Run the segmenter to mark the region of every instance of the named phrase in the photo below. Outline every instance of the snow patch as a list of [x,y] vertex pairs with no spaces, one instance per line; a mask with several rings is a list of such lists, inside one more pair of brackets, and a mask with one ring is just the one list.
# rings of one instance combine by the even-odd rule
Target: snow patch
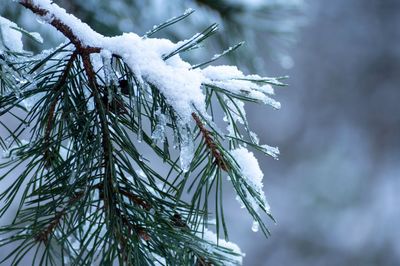
[[[10,50],[18,52],[23,52],[22,33],[14,28],[18,28],[18,26],[14,23],[0,16],[0,41],[1,39],[3,45]],[[1,42],[0,45],[0,50],[2,50],[1,46]]]
[[[231,266],[236,265],[242,265],[242,261],[245,254],[241,252],[241,251],[240,247],[236,244],[232,242],[229,242],[223,239],[218,239],[216,234],[213,232],[207,229],[205,229],[203,239],[209,242],[219,246],[233,251],[236,255],[225,253],[222,254],[227,257],[230,261],[229,263],[228,261],[224,262],[224,264],[225,265]],[[222,252],[216,249],[215,249],[211,246],[210,245],[207,249],[211,252],[216,252],[220,253]]]
[[[263,173],[260,168],[259,164],[253,153],[249,151],[243,147],[241,147],[230,151],[232,156],[240,167],[241,174],[246,182],[259,196],[261,200],[261,204],[264,206],[267,213],[270,213],[270,208],[265,196],[263,189]],[[259,211],[259,206],[257,200],[251,197],[248,197],[248,201],[250,202],[251,206],[255,211]],[[242,208],[244,205],[239,196],[237,199],[241,204]],[[255,226],[252,230],[254,231]]]

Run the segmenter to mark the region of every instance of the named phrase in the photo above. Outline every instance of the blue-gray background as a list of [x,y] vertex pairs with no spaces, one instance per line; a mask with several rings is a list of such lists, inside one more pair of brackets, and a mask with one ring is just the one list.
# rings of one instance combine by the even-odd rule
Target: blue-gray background
[[[262,159],[260,163],[265,173],[265,190],[274,215],[279,223],[270,224],[272,235],[269,239],[251,231],[251,220],[235,201],[227,198],[226,214],[230,222],[231,240],[239,244],[246,255],[244,265],[400,265],[400,208],[400,103],[400,0],[340,0],[330,1],[306,0],[303,14],[307,22],[297,30],[296,43],[287,50],[295,65],[289,69],[284,69],[268,56],[272,51],[256,51],[265,59],[267,75],[290,75],[290,87],[277,90],[277,97],[282,103],[281,111],[274,111],[262,106],[248,106],[247,111],[251,126],[259,135],[263,143],[279,146],[281,151],[280,160]],[[260,34],[256,41],[261,43],[270,41]]]
[[[277,144],[281,149],[280,162],[263,161],[262,165],[266,175],[265,183],[267,196],[278,223],[273,229],[272,237],[266,241],[259,236],[240,228],[236,240],[240,241],[247,254],[246,265],[400,265],[400,192],[400,0],[343,0],[327,1],[309,0],[308,5],[308,24],[301,29],[298,41],[291,51],[295,65],[289,72],[291,86],[278,92],[283,107],[281,111],[260,115],[261,109],[254,108],[250,119],[257,132],[263,132],[262,139]],[[235,219],[242,219],[242,214]]]

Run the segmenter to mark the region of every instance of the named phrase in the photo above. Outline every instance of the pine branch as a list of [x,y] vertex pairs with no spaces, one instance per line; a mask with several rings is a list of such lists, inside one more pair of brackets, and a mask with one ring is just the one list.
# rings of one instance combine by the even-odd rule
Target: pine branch
[[47,246],[49,239],[50,235],[53,233],[57,226],[59,226],[63,217],[67,215],[69,207],[81,199],[84,195],[84,193],[77,193],[76,195],[69,200],[67,206],[56,214],[49,224],[48,224],[46,228],[45,228],[36,235],[35,240],[38,242],[44,242]]
[[[47,122],[44,139],[45,139],[45,144],[46,150],[44,155],[45,159],[47,162],[47,166],[51,165],[51,152],[49,151],[50,145],[50,136],[52,129],[53,122],[55,109],[58,102],[59,96],[57,96],[53,101],[53,102],[50,106],[48,114]],[[60,79],[53,89],[54,93],[57,94],[65,84],[68,75],[76,58],[78,54],[75,50],[72,54],[66,65],[66,66]]]
[[[202,67],[233,50],[236,46],[202,64],[192,66],[180,58],[180,54],[194,49],[216,32],[217,26],[213,24],[191,38],[176,44],[164,39],[150,39],[150,35],[186,18],[190,12],[159,25],[142,38],[132,33],[114,37],[104,37],[48,0],[20,0],[20,4],[45,20],[65,36],[69,42],[48,53],[33,56],[6,50],[1,59],[7,62],[0,71],[0,81],[4,80],[0,96],[0,116],[12,114],[21,123],[16,129],[0,123],[10,135],[5,139],[0,138],[0,143],[10,160],[0,165],[7,173],[0,180],[4,180],[20,166],[24,164],[24,170],[0,196],[6,203],[0,210],[0,215],[6,212],[21,189],[24,193],[13,224],[0,229],[0,236],[12,233],[17,237],[7,236],[6,244],[21,240],[25,242],[14,251],[13,264],[23,258],[24,251],[43,243],[46,247],[38,263],[71,263],[81,265],[96,263],[108,265],[117,261],[122,265],[154,265],[156,261],[164,265],[222,265],[242,262],[241,251],[237,246],[222,239],[228,232],[224,216],[222,194],[223,176],[228,174],[239,199],[265,234],[270,234],[260,215],[264,212],[271,217],[262,187],[262,173],[254,156],[244,147],[247,145],[275,157],[279,151],[273,147],[262,145],[247,123],[243,106],[245,101],[264,103],[278,109],[280,104],[270,97],[274,93],[271,85],[284,85],[280,80],[244,74],[233,66]],[[166,173],[156,170],[153,162],[143,157],[140,145],[145,145],[153,151],[168,168]],[[227,123],[228,134],[221,131],[214,122],[214,104],[220,107]],[[209,218],[212,214],[216,220],[216,234],[209,230]],[[177,158],[170,150],[171,142],[181,152]],[[210,193],[215,193],[215,207],[209,205]],[[26,81],[8,79],[26,75]],[[26,134],[32,143],[19,140]],[[184,200],[186,192],[190,200]],[[13,73],[10,77],[2,73]],[[28,99],[35,99],[31,105]],[[11,258],[12,253],[3,260]]]
[[[119,187],[117,192],[126,197],[133,202],[144,209],[149,211],[152,208],[150,204],[136,195],[127,191],[123,188]],[[93,188],[98,188],[102,196],[103,194],[104,196],[104,185],[100,183],[101,184],[94,185]]]
[[[73,32],[72,29],[59,19],[57,18],[53,18],[50,23],[53,27],[54,27],[60,32],[68,39],[71,41],[79,52],[80,55],[94,53],[99,53],[100,49],[96,47],[86,47]],[[36,14],[41,17],[46,17],[49,13],[49,11],[40,7],[35,5],[31,0],[20,0],[19,3]]]
[[[116,211],[117,216],[121,218],[119,211],[117,210],[113,199],[114,189],[115,186],[112,174],[113,170],[113,161],[111,153],[113,148],[110,140],[110,136],[105,109],[107,109],[102,100],[98,89],[98,85],[95,77],[96,75],[89,57],[90,53],[96,53],[100,52],[100,48],[94,47],[86,47],[73,32],[71,28],[66,25],[58,18],[54,18],[50,23],[54,27],[73,43],[76,48],[60,80],[60,83],[65,80],[73,61],[77,55],[81,55],[84,68],[89,84],[94,96],[99,115],[99,119],[102,131],[104,162],[104,180],[105,188],[103,192],[103,196],[105,207],[110,218],[111,219]],[[44,17],[48,15],[48,11],[39,7],[34,5],[30,0],[23,0],[19,3],[39,16]],[[45,239],[47,239],[46,233],[50,233],[57,224],[63,215],[61,213],[56,216],[56,218],[49,226],[45,233]],[[49,121],[51,121],[56,101],[50,108],[50,112]],[[46,132],[49,132],[51,126],[49,123]],[[127,242],[123,240],[122,243]]]
[[207,130],[202,122],[196,113],[192,113],[192,116],[201,132],[208,148],[209,148],[212,154],[215,159],[216,164],[224,171],[228,171],[228,167],[223,157],[218,149],[216,144],[213,139],[211,135],[211,132]]

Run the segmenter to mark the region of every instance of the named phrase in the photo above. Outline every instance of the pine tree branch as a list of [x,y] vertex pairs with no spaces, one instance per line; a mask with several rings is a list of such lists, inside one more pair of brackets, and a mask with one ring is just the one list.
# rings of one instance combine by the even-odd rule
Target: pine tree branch
[[[81,56],[85,73],[88,80],[88,84],[92,91],[97,109],[102,135],[102,142],[104,166],[104,178],[103,197],[104,205],[107,214],[112,221],[113,214],[117,214],[117,217],[122,218],[119,211],[116,206],[115,197],[115,192],[120,192],[115,190],[114,180],[113,179],[114,165],[112,152],[113,148],[107,121],[107,114],[109,106],[103,102],[96,79],[96,75],[92,64],[90,60],[90,53],[99,53],[101,49],[97,47],[86,47],[77,36],[73,33],[72,29],[59,19],[54,17],[51,21],[50,24],[63,34],[76,48],[74,54],[78,54]],[[36,14],[43,17],[49,14],[49,11],[34,5],[30,0],[23,0],[19,3]],[[48,228],[40,238],[47,239],[46,234],[52,232],[61,219],[63,215],[61,212],[48,227]],[[119,241],[123,250],[126,242],[125,236],[121,235],[115,237]],[[50,108],[50,118],[52,118],[54,112],[54,108]],[[63,77],[67,76],[68,67],[64,72]],[[50,124],[46,132],[49,132],[51,124]],[[131,196],[130,194],[126,193],[124,194]],[[144,235],[143,231],[141,234]]]
[[[79,192],[73,197],[69,200],[67,206],[57,213],[48,225],[41,231],[36,235],[35,240],[38,242],[43,242],[47,245],[50,236],[54,231],[56,227],[60,224],[62,220],[67,214],[68,209],[86,194],[82,192]],[[146,241],[150,241],[150,237],[144,229],[140,227],[132,225],[126,217],[122,214],[121,210],[117,209],[116,210],[117,215],[124,224],[128,226],[131,232],[136,232],[139,237]],[[132,193],[131,193],[120,188],[119,191],[120,193],[128,198],[138,205],[142,207],[148,211],[151,207],[148,203]],[[103,184],[99,184],[91,187],[90,191],[94,189],[98,189],[100,193],[100,198],[104,200]]]
[[[44,146],[46,150],[44,156],[47,166],[51,166],[51,159],[52,157],[50,153],[50,135],[52,130],[54,114],[56,106],[59,100],[59,96],[57,95],[55,99],[53,101],[49,109],[47,121],[45,129],[44,140],[45,145]],[[61,77],[53,89],[54,93],[57,94],[60,89],[64,86],[74,62],[77,57],[78,53],[77,51],[74,51],[68,61]]]
[[[89,57],[90,53],[98,53],[101,49],[98,47],[86,47],[73,32],[73,31],[58,18],[54,18],[50,23],[74,44],[77,49],[77,51],[82,57],[85,71],[89,81],[89,86],[92,88],[96,104],[98,106],[100,114],[100,121],[102,125],[102,130],[105,137],[103,140],[103,145],[104,155],[108,158],[104,158],[106,165],[108,161],[106,159],[110,159],[108,153],[105,152],[109,150],[110,143],[107,136],[108,134],[108,127],[105,122],[106,118],[104,114],[102,114],[105,108],[109,109],[107,103],[104,107],[104,101],[101,101],[102,98],[99,93],[97,88],[99,87],[96,81],[95,73]],[[208,148],[210,149],[215,159],[218,166],[224,171],[228,171],[228,167],[216,145],[209,131],[204,126],[199,117],[194,112],[192,116],[203,135]],[[30,0],[23,0],[19,2],[24,6],[40,16],[47,16],[48,11],[32,4]]]
[[67,211],[70,207],[84,196],[83,192],[79,193],[78,193],[73,197],[69,200],[67,206],[57,213],[50,223],[49,223],[47,227],[41,231],[36,235],[35,240],[38,242],[43,242],[47,245],[50,236],[61,222],[63,218],[67,213]]
[[225,161],[214,140],[212,136],[211,137],[211,132],[207,130],[203,123],[200,119],[198,115],[196,113],[192,113],[192,116],[196,123],[199,129],[202,134],[206,144],[208,148],[211,152],[214,158],[216,163],[222,170],[227,171],[229,170],[228,166]]
[[[98,88],[99,87],[96,80],[95,72],[91,63],[89,54],[85,52],[80,52],[83,61],[84,69],[88,79],[89,85],[91,87],[95,100],[96,106],[98,110],[102,133],[102,141],[104,161],[105,173],[105,178],[104,182],[110,185],[111,189],[113,187],[112,180],[112,172],[113,164],[112,155],[110,156],[112,152],[112,145],[108,125],[106,114],[106,110],[109,106],[105,106],[100,95]],[[106,193],[107,197],[113,195]],[[114,191],[107,191],[112,193]]]
[[[118,190],[119,193],[127,198],[139,206],[146,210],[150,210],[152,207],[151,205],[141,198],[134,194],[123,189],[124,188],[119,187]],[[100,183],[101,184],[94,185],[93,188],[95,188],[99,189],[101,193],[103,193],[104,185]]]
[[[99,53],[100,49],[96,47],[89,47],[85,46],[73,32],[72,29],[59,19],[54,17],[49,23],[50,24],[54,27],[73,43],[75,47],[76,47],[80,54],[85,53]],[[49,13],[49,11],[33,4],[31,0],[20,0],[19,3],[39,16],[44,17],[46,17]]]
[[[102,134],[102,141],[104,164],[104,175],[103,200],[107,215],[110,222],[115,216],[118,218],[125,224],[115,201],[114,195],[118,193],[115,187],[113,177],[114,167],[114,163],[112,151],[113,150],[107,119],[106,111],[110,107],[104,103],[98,89],[99,87],[96,80],[95,72],[90,60],[90,54],[84,50],[79,53],[81,53],[84,69],[88,79],[89,85],[91,89],[95,100],[95,104],[98,110]],[[112,230],[116,239],[119,243],[120,252],[125,261],[127,260],[126,248],[127,240],[126,236],[121,232]]]
[[[150,236],[145,229],[131,222],[128,218],[118,207],[114,206],[113,210],[114,210],[116,218],[122,222],[122,224],[128,228],[128,235],[125,235],[121,232],[114,232],[115,238],[118,242],[120,246],[119,245],[120,252],[124,261],[128,263],[127,250],[127,245],[128,241],[134,232],[136,233],[139,238],[145,241],[150,241],[151,237]],[[126,191],[121,188],[117,189],[121,195],[125,196],[136,204],[140,206],[146,210],[150,210],[151,206],[145,201],[139,197],[130,192]],[[106,202],[104,198],[104,186],[102,183],[92,186],[92,189],[98,189],[99,191],[100,199],[104,202],[104,206],[107,208]]]
[[[35,146],[21,145],[15,153],[17,162],[32,159],[24,173],[12,187],[12,191],[0,195],[1,199],[13,200],[15,191],[33,174],[23,201],[29,204],[38,203],[38,208],[21,208],[22,215],[17,215],[20,224],[32,223],[33,233],[26,237],[31,241],[48,243],[54,237],[76,263],[92,263],[98,249],[103,263],[110,263],[117,258],[121,264],[143,263],[150,262],[152,254],[162,256],[166,262],[205,265],[219,264],[226,260],[236,261],[231,255],[240,255],[236,248],[219,249],[220,225],[224,226],[223,234],[227,237],[221,201],[223,170],[230,175],[235,189],[255,220],[261,223],[258,211],[264,200],[259,182],[252,186],[242,172],[242,165],[230,151],[240,156],[242,136],[235,143],[229,142],[229,152],[225,151],[222,141],[224,134],[203,119],[211,106],[212,95],[220,93],[242,101],[274,102],[264,94],[271,93],[272,89],[261,87],[267,81],[257,76],[247,76],[233,66],[224,66],[200,69],[175,67],[176,62],[184,62],[178,55],[193,48],[216,30],[215,24],[181,45],[142,37],[132,34],[105,38],[49,0],[19,0],[22,5],[44,19],[66,37],[70,42],[33,66],[33,70],[44,69],[38,75],[35,71],[25,86],[19,86],[23,100],[38,94],[42,97],[29,112],[30,121],[40,121],[35,126],[33,135],[44,145],[37,152]],[[142,140],[172,167],[166,177],[141,158],[140,151],[132,140],[132,133],[139,136],[142,129],[142,116],[160,131],[150,137],[145,131]],[[216,235],[205,233],[209,225],[207,198],[212,190],[216,190]],[[169,157],[169,146],[165,128],[171,127],[181,153],[176,161]],[[192,202],[183,199],[185,184],[194,175],[194,180],[187,193],[193,193]],[[241,113],[242,104],[229,125],[237,129],[236,122],[247,119]],[[10,109],[21,102],[12,94],[4,96]],[[68,60],[55,57],[59,65],[47,64],[52,58],[66,52],[71,56]],[[218,98],[225,115],[231,111],[228,104]],[[165,138],[163,151],[156,143],[158,135]],[[193,119],[199,130],[194,138],[190,123]],[[167,44],[172,46],[166,55],[157,50]],[[51,167],[35,172],[35,165],[46,166],[46,162]],[[81,250],[71,246],[74,240],[82,244]],[[79,208],[73,204],[86,194]],[[255,158],[248,167],[259,168]],[[158,42],[156,50],[145,42]],[[73,225],[69,217],[77,218],[78,223]],[[51,218],[44,221],[37,212]],[[248,158],[253,159],[253,155],[245,150]],[[27,86],[31,84],[38,84],[36,89]],[[52,165],[51,156],[58,156]],[[257,170],[256,181],[262,178]],[[59,197],[56,205],[50,200]],[[178,174],[171,183],[169,177]],[[162,189],[158,186],[160,181],[165,184]],[[91,229],[82,236],[85,227]],[[173,79],[178,73],[182,78]],[[77,190],[82,194],[75,198]],[[42,160],[43,148],[46,159]],[[90,55],[101,51],[101,55]]]

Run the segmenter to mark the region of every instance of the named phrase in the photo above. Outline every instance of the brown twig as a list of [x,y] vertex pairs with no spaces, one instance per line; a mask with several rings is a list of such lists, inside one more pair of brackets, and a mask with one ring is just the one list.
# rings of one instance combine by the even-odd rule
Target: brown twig
[[205,142],[212,154],[215,159],[216,164],[224,171],[228,171],[228,167],[223,157],[223,156],[218,149],[218,148],[209,130],[207,130],[203,123],[200,119],[198,115],[196,113],[192,113],[192,116],[195,121],[197,126],[202,134]]
[[[100,48],[96,47],[92,47],[84,45],[78,37],[73,33],[72,29],[59,19],[60,18],[53,17],[49,23],[59,31],[74,44],[78,51],[90,54],[91,53],[98,53],[100,52]],[[36,14],[42,17],[47,17],[45,16],[49,15],[49,11],[33,4],[32,1],[28,0],[20,0],[19,3]]]
[[137,196],[127,191],[122,189],[123,188],[119,188],[119,192],[120,194],[125,196],[131,200],[133,202],[138,205],[142,207],[146,210],[150,210],[151,209],[151,205],[144,200]]
[[60,224],[62,219],[67,213],[67,209],[81,198],[85,194],[81,192],[82,193],[78,193],[68,201],[67,206],[62,209],[61,211],[57,212],[55,216],[52,220],[47,226],[46,228],[45,228],[36,235],[35,240],[35,241],[39,242],[43,242],[48,245],[48,241],[50,236],[54,231],[56,227]]
[[104,191],[104,199],[103,199],[106,210],[110,210],[110,206],[115,206],[114,200],[112,195],[116,192],[114,187],[112,174],[113,170],[113,158],[111,153],[112,149],[112,146],[110,134],[108,126],[107,117],[106,111],[108,111],[108,105],[103,104],[102,97],[98,89],[99,87],[96,80],[96,75],[92,64],[90,60],[90,54],[84,51],[81,51],[80,54],[81,55],[85,73],[88,79],[89,86],[92,90],[92,92],[98,112],[99,116],[99,120],[101,125],[102,139],[102,144],[104,164],[103,163],[104,171],[104,183],[107,184],[107,190],[109,191]]
[[[126,197],[136,204],[140,206],[144,209],[146,210],[150,210],[152,208],[150,204],[143,199],[136,195],[123,189],[124,188],[119,187],[118,190],[118,192],[122,195]],[[103,193],[104,185],[100,183],[95,185],[91,187],[99,189],[100,192]]]
[[[135,231],[138,236],[142,239],[146,241],[148,241],[151,239],[148,233],[141,227],[132,224],[127,217],[124,216],[121,211],[117,208],[114,210],[116,211],[116,215],[120,218],[123,224],[127,226],[130,230],[129,232],[131,233]],[[119,193],[124,196],[126,197],[136,204],[140,206],[144,209],[146,210],[150,210],[151,209],[151,205],[147,203],[147,202],[136,195],[127,191],[122,188],[118,188]],[[100,193],[100,197],[104,197],[104,191],[103,193],[104,185],[100,183],[91,187],[99,189]],[[121,243],[123,251],[126,240],[125,239],[121,239],[119,240]]]
[[130,235],[134,232],[142,239],[146,241],[152,240],[149,234],[147,233],[145,229],[139,226],[135,225],[124,215],[122,213],[118,208],[116,213],[123,223],[125,225],[129,228],[130,231],[129,232]]
[[[62,209],[61,211],[57,212],[53,219],[47,226],[47,227],[37,234],[35,238],[36,242],[43,242],[47,244],[50,234],[54,232],[55,228],[60,224],[62,219],[67,213],[68,208],[80,199],[81,199],[84,194],[83,192],[79,192],[74,197],[69,200],[67,206]],[[120,211],[117,209],[117,214],[119,218],[121,218],[122,222],[129,227],[132,232],[135,231],[140,238],[146,241],[150,241],[150,237],[148,234],[143,228],[131,225],[128,219],[122,215]],[[120,188],[119,192],[131,200],[135,203],[147,210],[148,210],[152,207],[148,203],[139,197],[131,193]],[[91,187],[93,189],[97,189],[100,191],[100,195],[104,196],[103,188],[104,188],[103,184],[98,184]]]
[[[50,135],[52,130],[54,114],[55,113],[55,109],[59,99],[59,96],[56,96],[56,97],[51,104],[49,109],[47,121],[45,129],[44,140],[45,154],[44,156],[46,161],[46,165],[49,166],[51,163],[51,157],[49,149],[50,149]],[[56,94],[64,86],[71,68],[72,68],[74,62],[78,55],[77,51],[74,51],[69,59],[63,72],[63,74],[54,87],[53,90]]]
[[200,256],[197,256],[198,262],[197,260],[196,266],[211,266],[214,265],[210,262],[206,261],[206,259]]
[[117,207],[116,209],[116,215],[129,230],[127,235],[122,234],[124,233],[118,232],[116,233],[116,237],[118,240],[120,245],[119,246],[119,252],[121,255],[123,259],[127,264],[127,265],[131,265],[132,264],[128,262],[128,257],[127,250],[126,245],[127,247],[128,238],[129,240],[134,232],[135,232],[139,238],[145,241],[150,241],[151,239],[150,235],[141,227],[136,225],[129,221],[129,219],[124,215],[122,213]]

